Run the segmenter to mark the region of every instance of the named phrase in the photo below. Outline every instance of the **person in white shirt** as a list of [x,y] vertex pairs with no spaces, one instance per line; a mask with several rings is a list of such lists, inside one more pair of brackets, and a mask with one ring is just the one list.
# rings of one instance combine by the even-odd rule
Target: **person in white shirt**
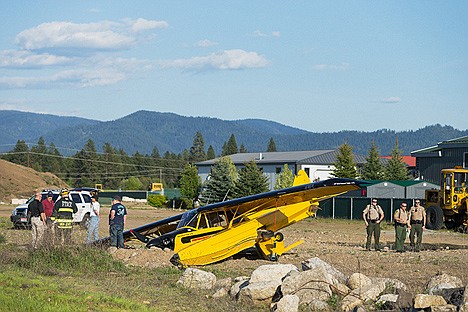
[[93,242],[94,241],[98,240],[99,219],[100,211],[100,205],[98,201],[96,196],[92,196],[92,204],[90,216],[90,222],[88,228],[87,238],[87,242],[88,244]]

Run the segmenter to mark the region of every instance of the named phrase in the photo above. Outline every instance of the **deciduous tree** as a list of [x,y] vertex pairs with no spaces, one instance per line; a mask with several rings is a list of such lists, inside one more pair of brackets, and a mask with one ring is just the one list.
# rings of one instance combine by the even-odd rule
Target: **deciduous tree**
[[286,164],[285,163],[280,173],[276,175],[276,180],[274,189],[276,190],[291,187],[293,184],[293,174],[288,165]]

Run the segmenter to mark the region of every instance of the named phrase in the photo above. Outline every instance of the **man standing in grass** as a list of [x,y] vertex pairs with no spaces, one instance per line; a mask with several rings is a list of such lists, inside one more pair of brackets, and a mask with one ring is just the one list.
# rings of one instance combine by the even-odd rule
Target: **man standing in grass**
[[123,230],[125,226],[127,213],[126,207],[122,204],[120,196],[116,195],[112,201],[112,206],[110,212],[110,230],[111,246],[119,248],[124,248],[123,234]]
[[32,245],[33,249],[37,249],[42,243],[43,236],[46,223],[46,218],[43,207],[41,202],[42,196],[40,192],[36,192],[34,200],[28,205],[28,211],[31,215],[31,221],[32,241]]
[[60,194],[62,197],[55,203],[52,217],[56,222],[57,229],[56,233],[58,242],[62,245],[66,245],[71,244],[71,238],[73,222],[73,214],[79,211],[74,201],[69,198],[69,189],[65,188],[61,190]]

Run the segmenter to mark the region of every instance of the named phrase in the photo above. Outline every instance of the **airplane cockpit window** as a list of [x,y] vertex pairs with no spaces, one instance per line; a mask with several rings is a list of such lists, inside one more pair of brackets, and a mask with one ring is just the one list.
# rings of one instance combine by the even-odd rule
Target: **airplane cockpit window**
[[186,212],[182,215],[181,219],[178,224],[177,228],[181,228],[181,227],[189,225],[193,227],[197,226],[195,225],[191,225],[192,221],[195,220],[195,223],[197,219],[194,217],[197,215],[197,211],[195,210],[191,210]]

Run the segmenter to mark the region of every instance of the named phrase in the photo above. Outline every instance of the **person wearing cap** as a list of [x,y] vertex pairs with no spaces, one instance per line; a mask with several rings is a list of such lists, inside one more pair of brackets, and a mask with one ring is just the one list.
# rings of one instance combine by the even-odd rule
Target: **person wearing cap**
[[[415,199],[415,205],[411,207],[409,211],[410,225],[411,226],[410,231],[410,236],[409,234],[411,250],[417,252],[419,252],[421,248],[422,238],[423,232],[425,228],[426,219],[426,215],[425,208],[420,205],[420,199]],[[417,236],[417,240],[415,245],[415,236]]]
[[46,240],[52,243],[53,243],[55,234],[54,231],[54,225],[52,220],[51,219],[55,203],[53,199],[53,192],[49,190],[46,196],[46,197],[42,202],[42,206],[43,206],[46,218],[46,229],[45,227],[46,235]]
[[33,249],[37,249],[42,243],[43,235],[46,222],[46,218],[43,207],[41,202],[42,196],[40,192],[36,192],[34,200],[28,205],[28,211],[31,215],[31,223],[32,241],[32,245]]
[[126,207],[122,204],[120,196],[116,195],[112,201],[112,206],[110,212],[109,220],[110,226],[110,230],[111,246],[119,248],[124,248],[123,234],[123,230],[125,226],[127,213]]
[[404,244],[406,237],[406,229],[412,227],[409,223],[409,218],[408,213],[406,209],[407,208],[407,204],[403,202],[400,206],[400,208],[396,210],[394,214],[395,228],[395,247],[396,251],[401,253],[405,252],[404,248]]
[[52,218],[56,223],[56,230],[57,238],[58,242],[62,245],[67,244],[71,244],[71,238],[73,222],[73,214],[79,210],[74,202],[74,201],[69,198],[69,190],[65,188],[60,191],[61,198],[55,203]]
[[373,198],[363,211],[362,217],[365,222],[367,235],[366,246],[366,250],[370,251],[371,247],[372,235],[374,236],[374,245],[376,251],[380,251],[380,232],[381,232],[380,228],[380,224],[384,217],[384,213],[380,205],[377,204],[377,199]]
[[100,213],[100,205],[97,199],[97,195],[95,195],[91,197],[91,199],[92,203],[90,215],[90,220],[88,228],[87,237],[87,242],[88,244],[98,240],[99,219]]

